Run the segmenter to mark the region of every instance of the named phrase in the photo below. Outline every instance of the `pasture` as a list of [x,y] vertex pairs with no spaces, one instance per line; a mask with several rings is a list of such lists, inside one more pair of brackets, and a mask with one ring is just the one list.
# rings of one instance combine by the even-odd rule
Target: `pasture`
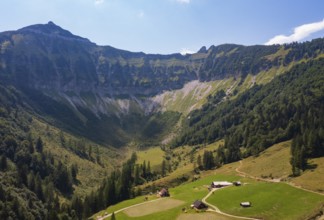
[[[238,187],[231,186],[217,191],[208,198],[207,201],[217,206],[223,212],[235,215],[253,217],[265,219],[285,219],[289,220],[302,219],[306,219],[310,213],[311,210],[314,210],[324,204],[324,197],[319,195],[294,188],[284,183],[253,182],[253,183]],[[246,201],[252,202],[252,207],[246,208],[241,208],[240,203]]]

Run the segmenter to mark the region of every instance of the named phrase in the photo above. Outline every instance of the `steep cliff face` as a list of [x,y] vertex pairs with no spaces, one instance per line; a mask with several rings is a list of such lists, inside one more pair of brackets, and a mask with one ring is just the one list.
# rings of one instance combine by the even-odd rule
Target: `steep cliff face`
[[48,24],[29,26],[16,31],[6,32],[0,34],[1,49],[1,54],[0,58],[1,62],[0,68],[1,78],[15,84],[20,86],[43,90],[48,90],[58,92],[73,92],[78,94],[82,91],[90,91],[106,95],[130,95],[134,94],[149,95],[168,89],[180,88],[184,83],[196,78],[196,74],[188,67],[191,63],[179,54],[165,56],[159,55],[147,55],[143,53],[133,53],[116,49],[108,46],[103,47],[98,46],[86,39],[73,35],[69,32],[57,26],[50,21]]
[[[324,52],[324,40],[320,39],[301,44],[297,44],[265,46],[246,46],[227,44],[208,48],[204,47],[196,53],[184,56],[179,54],[165,55],[138,53],[121,50],[108,46],[99,46],[84,38],[74,35],[51,22],[44,24],[33,25],[18,30],[0,33],[0,83],[6,86],[11,85],[24,92],[28,100],[40,115],[45,115],[55,121],[80,133],[85,134],[90,129],[101,129],[96,135],[103,140],[108,140],[104,136],[107,132],[116,133],[115,138],[122,140],[141,137],[142,133],[131,137],[126,132],[142,130],[131,125],[133,116],[141,119],[135,123],[142,123],[149,120],[149,117],[158,112],[173,111],[187,114],[191,111],[202,106],[202,100],[221,89],[232,92],[249,88],[249,83],[253,78],[253,84],[259,79],[265,79],[269,81],[275,76],[299,62],[320,57]],[[108,130],[104,123],[111,124]],[[100,124],[104,127],[95,126],[95,123]],[[177,122],[173,121],[167,125]]]
[[[244,79],[248,74],[257,74],[262,71],[266,71],[274,67],[288,65],[293,61],[303,59],[305,54],[300,44],[281,46],[277,45],[269,46],[245,46],[229,44],[217,46],[211,46],[208,50],[204,47],[195,54],[183,56],[179,54],[163,55],[156,55],[140,53],[134,53],[117,49],[109,46],[99,46],[82,37],[76,36],[51,22],[47,24],[41,24],[29,26],[18,30],[0,33],[0,77],[7,82],[21,86],[39,90],[60,93],[72,92],[79,95],[83,91],[90,91],[101,96],[115,96],[119,97],[140,96],[151,96],[159,94],[166,90],[180,89],[187,83],[194,80],[206,81],[217,80],[232,77]],[[323,44],[318,49],[307,53],[307,57],[314,57],[318,53],[323,53]],[[293,50],[301,50],[301,56],[288,56]]]

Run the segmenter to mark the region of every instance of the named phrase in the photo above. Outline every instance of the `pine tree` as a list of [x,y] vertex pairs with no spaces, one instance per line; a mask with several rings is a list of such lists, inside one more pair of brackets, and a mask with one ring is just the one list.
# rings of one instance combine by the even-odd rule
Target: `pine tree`
[[8,166],[7,161],[7,157],[4,155],[2,155],[0,159],[0,169],[1,171],[5,171],[6,170]]
[[41,138],[39,136],[36,143],[36,148],[37,152],[42,153],[43,151],[43,142]]
[[197,160],[198,169],[202,170],[203,168],[202,164],[201,155],[198,155]]
[[145,159],[142,166],[142,174],[143,178],[146,178],[147,173],[146,168],[146,164]]
[[115,213],[113,212],[111,216],[111,220],[116,220]]
[[150,161],[148,161],[147,168],[147,175],[150,175],[151,174],[151,170]]
[[166,161],[164,160],[162,161],[161,170],[161,175],[164,177],[166,174]]
[[77,180],[78,167],[77,164],[73,164],[71,167],[71,174],[73,181],[74,182],[78,181]]
[[140,170],[138,169],[140,169],[138,164],[136,164],[135,168],[134,181],[135,185],[139,185],[141,183],[140,178]]

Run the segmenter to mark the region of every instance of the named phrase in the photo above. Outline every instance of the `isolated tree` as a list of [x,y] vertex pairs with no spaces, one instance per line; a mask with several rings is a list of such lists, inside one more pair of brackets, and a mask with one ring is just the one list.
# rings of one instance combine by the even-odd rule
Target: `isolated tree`
[[116,220],[115,213],[113,212],[111,216],[111,220]]

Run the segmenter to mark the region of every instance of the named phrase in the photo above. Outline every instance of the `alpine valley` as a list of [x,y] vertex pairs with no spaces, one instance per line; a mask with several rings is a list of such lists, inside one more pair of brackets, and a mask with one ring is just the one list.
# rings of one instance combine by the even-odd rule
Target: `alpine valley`
[[[260,45],[250,46],[228,44],[201,48],[197,53],[182,55],[177,53],[168,55],[137,53],[121,50],[108,46],[99,46],[87,39],[75,35],[50,22],[0,33],[0,219],[86,219],[105,215],[109,219],[205,219],[209,217],[223,219],[247,218],[262,219],[319,219],[323,213],[324,199],[324,38],[316,39],[309,42],[267,46]],[[249,184],[243,186],[261,196],[243,195],[248,191],[236,192],[233,187],[215,193],[219,198],[211,197],[206,201],[220,208],[221,212],[210,213],[189,211],[186,215],[181,209],[207,193],[201,187],[217,179],[238,180]],[[154,206],[144,216],[118,211],[147,200],[157,199],[150,195],[160,188],[169,188],[174,204],[168,208],[154,211]],[[233,204],[218,201],[227,195],[244,200],[256,201],[250,209],[238,210]],[[263,192],[271,190],[285,196],[279,200]],[[107,211],[92,215],[108,207]]]

